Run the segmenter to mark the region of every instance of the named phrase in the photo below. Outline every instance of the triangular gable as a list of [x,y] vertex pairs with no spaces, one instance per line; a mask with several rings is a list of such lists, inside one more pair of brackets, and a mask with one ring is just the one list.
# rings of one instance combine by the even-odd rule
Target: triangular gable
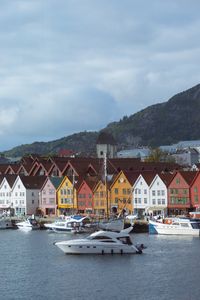
[[62,172],[62,176],[63,175],[69,176],[67,175],[72,176],[74,174],[76,175],[74,176],[79,176],[79,175],[74,167],[71,163],[72,162],[68,162]]
[[36,160],[36,162],[34,162],[29,173],[30,176],[34,176],[37,172],[37,171],[40,166],[40,162],[39,164]]

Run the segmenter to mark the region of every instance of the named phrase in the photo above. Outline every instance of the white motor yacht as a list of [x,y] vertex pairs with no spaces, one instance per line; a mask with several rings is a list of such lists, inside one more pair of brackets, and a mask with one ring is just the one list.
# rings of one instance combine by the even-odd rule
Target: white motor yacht
[[168,235],[186,235],[199,236],[200,234],[200,221],[199,219],[181,218],[170,218],[172,219],[167,219],[162,222],[155,221],[149,220],[149,226],[154,228],[155,232],[159,234]]
[[129,232],[132,230],[132,226],[129,227],[119,232],[105,231],[98,231],[93,233],[87,237],[82,239],[77,239],[65,241],[58,242],[54,243],[57,247],[61,249],[65,254],[121,254],[142,254],[143,244],[137,246],[133,245]]
[[16,226],[20,229],[26,231],[40,229],[40,227],[38,223],[35,219],[29,218],[27,218],[27,219],[21,222],[16,223]]
[[91,220],[87,217],[73,216],[69,216],[64,219],[60,220],[56,220],[56,221],[52,223],[48,223],[44,224],[44,227],[54,232],[70,232],[75,233],[86,232],[88,229],[88,227],[86,226],[90,221]]

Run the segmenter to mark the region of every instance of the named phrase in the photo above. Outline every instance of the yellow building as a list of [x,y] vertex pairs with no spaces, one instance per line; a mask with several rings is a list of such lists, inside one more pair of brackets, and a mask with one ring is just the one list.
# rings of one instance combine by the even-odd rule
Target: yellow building
[[62,181],[57,190],[57,194],[58,204],[57,202],[58,208],[58,215],[61,215],[65,213],[68,214],[73,214],[76,212],[77,208],[77,195],[76,190],[73,184],[73,180],[71,180],[66,176],[65,176]]
[[108,211],[110,207],[110,205],[108,202],[109,196],[109,192],[107,189],[107,187],[104,182],[101,181],[103,180],[99,180],[99,181],[94,188],[93,192],[94,194],[94,199],[93,197],[94,205],[94,212],[97,216],[104,217],[108,214]]
[[135,172],[126,172],[120,171],[119,173],[114,180],[110,187],[110,205],[112,210],[114,206],[115,207],[117,208],[118,213],[121,213],[124,208],[128,214],[130,214],[133,213],[133,201],[132,190],[133,184],[137,178],[138,178],[139,174]]

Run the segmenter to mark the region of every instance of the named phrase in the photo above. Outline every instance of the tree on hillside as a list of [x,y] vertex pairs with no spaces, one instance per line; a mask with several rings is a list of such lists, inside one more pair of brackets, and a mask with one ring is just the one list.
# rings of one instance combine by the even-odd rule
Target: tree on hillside
[[173,163],[175,162],[174,158],[170,156],[167,152],[163,151],[159,148],[154,148],[156,149],[152,149],[148,158],[146,158],[145,162],[169,162]]

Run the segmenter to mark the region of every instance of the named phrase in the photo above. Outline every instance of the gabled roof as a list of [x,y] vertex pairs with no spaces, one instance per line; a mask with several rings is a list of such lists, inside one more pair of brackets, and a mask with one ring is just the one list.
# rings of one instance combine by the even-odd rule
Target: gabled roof
[[141,173],[141,174],[144,179],[148,185],[149,186],[150,186],[153,180],[157,174],[157,172],[155,171],[144,171],[142,172]]
[[131,185],[132,186],[133,186],[140,175],[142,173],[138,172],[125,171],[123,172],[127,179]]
[[94,186],[95,188],[96,182],[94,181],[92,181],[87,178],[82,179],[80,182],[79,180],[79,184],[75,185],[77,186],[77,190],[79,191],[84,183],[87,185],[88,185],[88,186],[93,192]]
[[5,176],[0,174],[0,184],[1,184],[5,177]]
[[193,181],[196,177],[198,174],[198,172],[196,171],[180,171],[179,173],[184,179],[189,186],[191,185]]
[[176,172],[172,173],[162,173],[162,172],[158,174],[162,181],[165,183],[166,187],[168,187],[175,176],[176,174]]
[[47,177],[45,176],[27,176],[19,175],[20,178],[22,182],[26,189],[41,189],[41,188],[43,185]]
[[5,174],[12,174],[10,173],[14,174],[17,174],[19,169],[21,165],[21,164],[16,163],[14,164],[10,164],[6,170],[5,169]]
[[56,190],[57,190],[59,186],[63,179],[63,177],[49,177],[49,179],[52,183]]
[[7,169],[10,165],[11,164],[0,164],[0,174],[5,174],[5,173]]
[[8,183],[11,188],[12,188],[13,184],[14,184],[17,177],[17,175],[15,174],[8,174],[4,176]]

